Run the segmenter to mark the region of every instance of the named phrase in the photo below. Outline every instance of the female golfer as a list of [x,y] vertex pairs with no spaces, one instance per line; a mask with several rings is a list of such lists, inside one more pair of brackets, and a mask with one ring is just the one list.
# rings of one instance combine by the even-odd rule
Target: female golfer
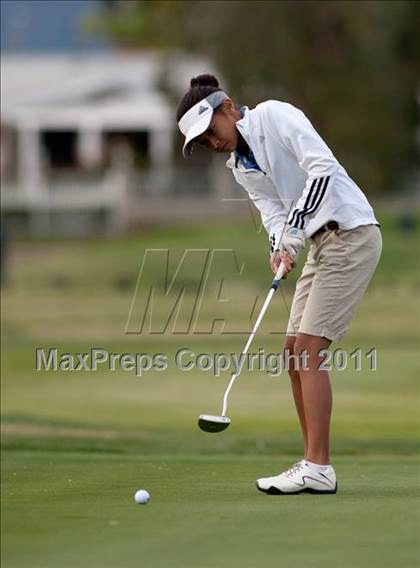
[[320,352],[342,338],[375,270],[381,253],[382,241],[378,222],[364,194],[336,159],[303,112],[290,104],[274,100],[264,101],[251,110],[247,106],[237,109],[229,96],[219,86],[218,80],[213,75],[201,75],[191,80],[190,88],[179,104],[177,115],[178,126],[185,137],[183,152],[185,158],[190,156],[195,142],[217,152],[231,154],[226,166],[231,168],[236,181],[243,186],[259,210],[270,241],[270,266],[274,273],[283,261],[285,274],[291,271],[308,238],[310,242],[309,252],[295,291],[287,331],[285,349],[296,355],[301,363],[290,370],[291,386],[304,440],[304,458],[279,475],[257,479],[257,489],[270,494],[294,494],[303,492],[327,494],[337,492],[336,474],[330,462],[329,444],[332,397],[329,375],[322,367],[323,358]]

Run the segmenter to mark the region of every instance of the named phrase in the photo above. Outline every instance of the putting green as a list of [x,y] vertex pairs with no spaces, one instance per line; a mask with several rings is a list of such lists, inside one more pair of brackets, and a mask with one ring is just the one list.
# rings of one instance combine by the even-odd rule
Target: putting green
[[[212,568],[216,566],[248,567],[263,566],[316,566],[371,567],[379,562],[386,567],[415,566],[418,547],[416,528],[419,518],[413,500],[418,492],[418,471],[414,457],[341,457],[335,460],[341,488],[336,496],[312,496],[274,497],[261,494],[254,488],[254,479],[260,475],[274,472],[291,461],[294,457],[211,455],[142,455],[141,446],[137,452],[118,454],[113,453],[48,451],[46,443],[45,449],[38,451],[14,451],[9,453],[5,474],[4,521],[8,525],[3,562],[7,568],[29,566],[34,568],[57,567],[189,567]],[[133,492],[144,485],[151,492],[152,500],[145,506],[135,505]]]

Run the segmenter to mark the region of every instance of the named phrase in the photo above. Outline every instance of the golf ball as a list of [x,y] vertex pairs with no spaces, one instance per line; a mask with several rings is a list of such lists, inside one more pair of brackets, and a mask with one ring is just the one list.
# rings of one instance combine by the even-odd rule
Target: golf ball
[[150,500],[150,496],[149,492],[143,489],[139,489],[136,493],[135,492],[134,499],[137,504],[145,504]]

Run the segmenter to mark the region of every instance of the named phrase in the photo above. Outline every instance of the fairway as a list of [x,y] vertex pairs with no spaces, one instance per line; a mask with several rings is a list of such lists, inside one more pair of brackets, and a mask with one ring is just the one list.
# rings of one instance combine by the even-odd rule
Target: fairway
[[[405,241],[391,217],[383,216],[384,254],[375,279],[341,348],[347,351],[377,349],[378,369],[372,372],[364,360],[361,372],[351,368],[332,373],[334,396],[332,452],[340,489],[336,495],[266,496],[255,489],[255,478],[280,472],[302,457],[302,447],[288,377],[256,371],[243,373],[233,390],[229,413],[233,424],[220,435],[205,434],[196,427],[199,413],[220,413],[222,395],[230,373],[216,377],[199,369],[183,372],[174,365],[175,353],[184,346],[198,353],[241,353],[246,335],[125,335],[124,330],[145,249],[170,247],[178,256],[193,243],[198,248],[232,246],[249,269],[240,281],[233,273],[226,280],[226,292],[232,299],[223,312],[243,324],[241,309],[253,294],[264,297],[271,277],[266,265],[266,236],[249,230],[249,225],[207,227],[159,230],[112,241],[15,242],[11,250],[10,281],[3,294],[2,421],[3,460],[2,493],[3,566],[13,568],[103,567],[190,568],[289,566],[364,568],[372,565],[414,567],[418,562],[419,495],[418,418],[420,366],[418,356],[418,277]],[[55,347],[67,353],[87,352],[92,346],[122,353],[165,353],[169,361],[166,371],[148,371],[141,377],[125,371],[35,371],[35,347]],[[284,337],[270,330],[284,330],[296,275],[292,274],[276,297],[252,349],[279,353]],[[146,506],[135,505],[133,494],[144,487],[153,497]],[[209,319],[218,309],[214,294],[202,313]],[[162,277],[158,264],[146,274],[150,284]],[[164,318],[164,302],[156,305],[157,318]],[[184,276],[185,283],[195,283],[192,268]],[[396,274],[392,267],[397,256],[401,269]]]

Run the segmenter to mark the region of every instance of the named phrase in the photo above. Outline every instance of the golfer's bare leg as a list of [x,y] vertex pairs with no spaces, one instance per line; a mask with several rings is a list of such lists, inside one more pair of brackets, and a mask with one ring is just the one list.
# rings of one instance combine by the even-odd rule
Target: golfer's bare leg
[[284,355],[286,364],[288,364],[288,371],[291,381],[291,385],[295,404],[299,419],[304,441],[304,455],[305,459],[309,459],[307,456],[307,428],[306,424],[303,399],[301,383],[299,371],[295,370],[294,361],[294,346],[296,338],[292,336],[287,336],[284,347],[285,352]]
[[[300,368],[299,372],[307,434],[307,446],[306,459],[318,464],[330,464],[329,447],[330,425],[332,403],[332,396],[330,380],[327,371],[318,369],[323,360],[319,355],[320,351],[328,348],[331,342],[325,338],[301,333],[297,336],[294,346],[294,352],[300,356]],[[302,355],[305,351],[307,355],[306,369]]]

